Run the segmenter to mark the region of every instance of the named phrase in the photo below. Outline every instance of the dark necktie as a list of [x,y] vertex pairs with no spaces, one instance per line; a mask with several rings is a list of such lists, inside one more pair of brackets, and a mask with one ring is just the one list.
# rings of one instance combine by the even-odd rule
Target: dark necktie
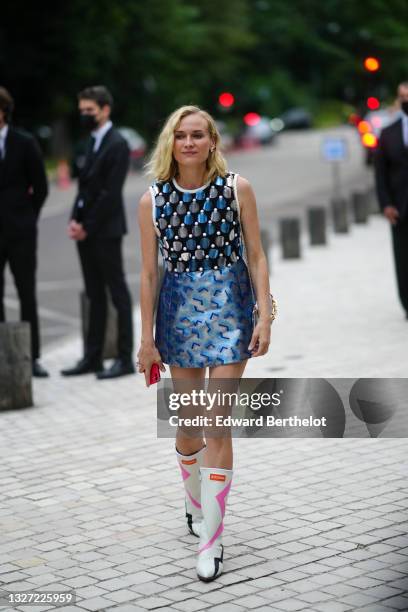
[[90,140],[90,143],[87,158],[88,156],[92,161],[96,154],[96,151],[94,151],[95,141],[96,143],[96,139],[93,135]]
[[84,169],[85,169],[89,168],[92,164],[96,155],[96,153],[94,150],[94,146],[96,141],[95,137],[92,136],[89,142],[86,154]]
[[95,154],[93,150],[96,139],[92,137],[87,141],[87,145],[86,147],[82,165],[79,169],[79,175],[84,179],[93,163],[96,154]]

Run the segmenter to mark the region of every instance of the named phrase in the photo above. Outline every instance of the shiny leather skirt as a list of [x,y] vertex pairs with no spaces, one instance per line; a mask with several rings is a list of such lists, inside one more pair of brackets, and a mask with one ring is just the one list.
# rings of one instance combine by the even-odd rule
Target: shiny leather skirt
[[203,271],[178,273],[166,271],[160,291],[156,321],[156,345],[164,363],[181,367],[203,367],[230,364],[242,361],[251,357],[248,347],[253,332],[252,313],[254,302],[247,268],[244,260],[240,259],[230,267]]

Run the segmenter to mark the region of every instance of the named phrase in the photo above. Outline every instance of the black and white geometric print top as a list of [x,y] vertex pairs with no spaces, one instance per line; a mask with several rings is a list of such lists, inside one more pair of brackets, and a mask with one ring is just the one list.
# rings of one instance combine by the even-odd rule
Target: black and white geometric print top
[[188,190],[180,187],[174,178],[165,182],[156,182],[150,187],[153,209],[153,218],[161,252],[168,271],[178,273],[211,270],[233,265],[242,255],[241,234],[239,215],[239,204],[237,198],[237,174],[229,173],[224,177],[218,176],[214,180],[195,190]]

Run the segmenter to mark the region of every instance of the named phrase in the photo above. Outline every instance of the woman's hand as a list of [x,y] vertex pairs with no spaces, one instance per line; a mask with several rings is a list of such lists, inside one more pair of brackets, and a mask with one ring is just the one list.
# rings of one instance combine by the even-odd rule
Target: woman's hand
[[250,343],[247,349],[252,353],[252,357],[257,357],[266,354],[269,348],[271,332],[271,324],[270,319],[266,320],[262,320],[260,319],[254,329]]
[[149,387],[150,385],[150,371],[153,363],[157,363],[161,371],[164,372],[166,371],[165,366],[164,366],[159,352],[156,347],[153,343],[146,344],[142,343],[137,356],[138,360],[139,373],[145,373],[146,386]]

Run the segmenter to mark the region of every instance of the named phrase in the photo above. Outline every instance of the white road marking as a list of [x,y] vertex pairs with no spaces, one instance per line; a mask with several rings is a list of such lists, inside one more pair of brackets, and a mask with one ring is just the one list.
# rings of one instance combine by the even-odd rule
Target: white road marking
[[[39,307],[38,311],[40,316],[52,320],[77,326],[81,323],[79,318],[64,314],[57,311],[42,307]],[[10,297],[6,297],[4,301],[6,307],[15,310],[20,310],[20,305],[18,300]]]

